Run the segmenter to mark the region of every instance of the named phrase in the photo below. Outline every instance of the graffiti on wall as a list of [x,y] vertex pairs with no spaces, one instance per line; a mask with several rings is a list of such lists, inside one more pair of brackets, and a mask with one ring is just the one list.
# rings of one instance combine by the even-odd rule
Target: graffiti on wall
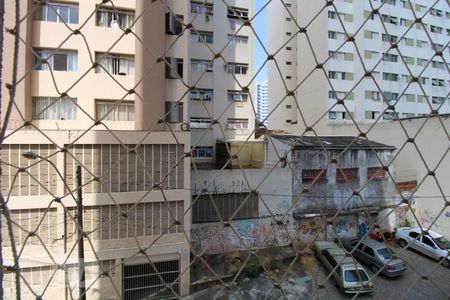
[[236,221],[232,221],[229,226],[225,227],[219,223],[193,224],[191,230],[191,242],[195,250],[199,252],[204,251],[208,254],[223,253],[238,250],[242,250],[255,249],[261,247],[283,246],[289,244],[289,237],[286,229],[289,223],[283,226],[275,224],[272,219],[266,218],[261,219],[249,219]]

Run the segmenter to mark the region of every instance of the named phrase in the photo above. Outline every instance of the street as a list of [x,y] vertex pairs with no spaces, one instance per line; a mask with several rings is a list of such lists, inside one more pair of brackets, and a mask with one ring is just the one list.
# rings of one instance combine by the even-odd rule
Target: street
[[[440,266],[433,260],[413,250],[408,249],[398,254],[408,265],[408,269],[403,276],[396,278],[389,278],[379,275],[374,279],[374,293],[370,294],[362,294],[358,295],[357,299],[427,299],[431,300],[440,299],[450,299],[450,269]],[[353,295],[347,295],[339,290],[328,280],[325,284],[325,289],[320,289],[320,293],[313,295],[312,299],[350,299]],[[319,272],[319,280],[323,280],[328,275],[322,265]],[[397,254],[402,249],[395,244],[392,245]],[[366,268],[370,276],[374,274]]]

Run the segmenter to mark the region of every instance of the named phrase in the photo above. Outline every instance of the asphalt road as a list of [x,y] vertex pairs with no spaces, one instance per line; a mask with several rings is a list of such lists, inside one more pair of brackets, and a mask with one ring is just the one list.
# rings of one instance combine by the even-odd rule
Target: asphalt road
[[[402,249],[396,245],[393,245],[394,250],[408,265],[408,269],[401,277],[395,278],[387,278],[381,275],[374,278],[374,293],[357,295],[355,299],[393,299],[397,300],[404,299],[424,299],[429,300],[450,299],[450,269],[438,265],[437,262],[413,250],[407,249],[399,253]],[[354,295],[347,295],[339,290],[328,280],[324,285],[324,287],[311,294],[311,299],[351,299]],[[327,272],[321,265],[318,276],[319,282],[326,278]],[[370,276],[375,275],[366,268]]]

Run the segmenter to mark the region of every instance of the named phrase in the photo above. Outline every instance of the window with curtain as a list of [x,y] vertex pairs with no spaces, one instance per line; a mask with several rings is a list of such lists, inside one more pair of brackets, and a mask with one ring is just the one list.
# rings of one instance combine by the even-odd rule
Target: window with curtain
[[135,69],[134,56],[130,55],[113,54],[109,53],[110,54],[96,53],[96,61],[98,62],[99,66],[96,67],[96,73],[108,73],[114,75],[128,75],[135,76]]
[[104,8],[97,10],[96,15],[96,26],[102,27],[115,28],[119,27],[124,30],[131,27],[134,21],[135,15],[133,11],[121,10],[111,8]]
[[[78,55],[77,51],[66,50],[46,49],[34,49],[35,53],[35,70],[44,70],[63,71],[76,72],[78,69]],[[47,63],[42,63],[44,59]]]
[[113,101],[97,100],[96,103],[96,115],[97,119],[101,119],[107,121],[134,121],[134,103],[127,101]]
[[33,120],[77,120],[77,104],[76,106],[77,99],[73,98],[47,97],[33,97]]

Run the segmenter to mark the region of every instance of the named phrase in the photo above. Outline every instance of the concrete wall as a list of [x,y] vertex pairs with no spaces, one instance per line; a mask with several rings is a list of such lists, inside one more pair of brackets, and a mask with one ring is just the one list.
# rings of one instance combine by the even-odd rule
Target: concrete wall
[[[295,204],[296,212],[303,214],[319,213],[321,208],[323,214],[332,214],[342,209],[344,211],[364,207],[370,207],[388,205],[393,203],[395,192],[395,187],[389,177],[386,176],[384,180],[374,180],[368,181],[367,174],[368,167],[381,167],[380,161],[387,165],[392,160],[392,151],[388,150],[377,150],[375,153],[369,150],[349,150],[343,151],[335,150],[331,151],[315,150],[294,150],[292,165],[294,175],[292,179],[294,199],[303,192],[302,173],[305,170],[322,170],[326,171],[326,180],[311,183],[308,193],[302,195]],[[358,168],[358,176],[357,180],[349,182],[336,182],[337,172],[347,168]],[[353,191],[360,191],[361,197],[352,197]],[[331,158],[337,158],[337,164],[333,164],[329,163]],[[390,166],[390,171],[393,172],[393,166]]]

